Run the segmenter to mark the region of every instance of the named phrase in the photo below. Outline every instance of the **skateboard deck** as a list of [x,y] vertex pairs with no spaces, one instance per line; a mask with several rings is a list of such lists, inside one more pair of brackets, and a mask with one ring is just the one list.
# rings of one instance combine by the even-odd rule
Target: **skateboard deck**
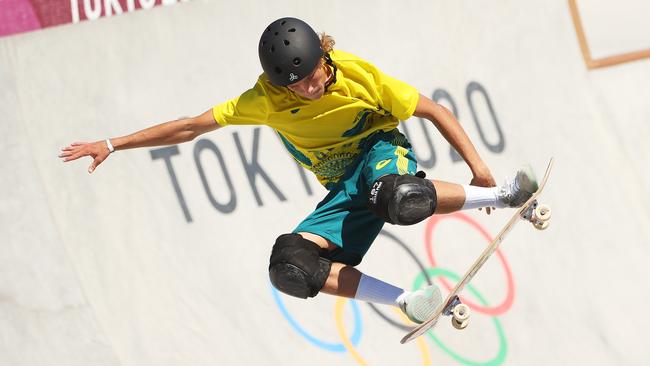
[[410,341],[425,333],[436,325],[437,322],[442,315],[453,315],[452,324],[458,329],[463,329],[467,324],[469,316],[469,308],[461,302],[458,295],[471,280],[478,271],[494,252],[507,235],[514,227],[519,220],[524,220],[531,221],[537,229],[545,229],[548,225],[550,217],[550,207],[543,205],[538,205],[537,198],[542,192],[546,184],[552,169],[554,159],[552,157],[549,162],[542,180],[539,184],[536,192],[517,210],[490,244],[486,247],[482,253],[457,284],[447,297],[440,305],[434,313],[431,318],[414,328],[405,336],[401,340],[402,344]]

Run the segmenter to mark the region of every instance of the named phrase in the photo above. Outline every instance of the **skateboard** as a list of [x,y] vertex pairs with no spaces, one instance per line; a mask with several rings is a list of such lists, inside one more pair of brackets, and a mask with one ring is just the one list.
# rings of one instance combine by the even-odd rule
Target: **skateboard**
[[551,210],[549,206],[543,204],[539,204],[537,199],[543,190],[546,184],[552,169],[554,159],[552,157],[549,162],[542,180],[539,184],[537,191],[517,210],[494,239],[486,248],[454,288],[429,319],[411,330],[408,334],[401,339],[402,344],[410,341],[425,333],[436,325],[437,322],[442,315],[452,316],[452,325],[457,329],[461,330],[466,328],[469,321],[470,311],[469,307],[460,301],[459,294],[493,253],[519,220],[525,220],[531,222],[536,229],[543,230],[548,227],[551,214]]

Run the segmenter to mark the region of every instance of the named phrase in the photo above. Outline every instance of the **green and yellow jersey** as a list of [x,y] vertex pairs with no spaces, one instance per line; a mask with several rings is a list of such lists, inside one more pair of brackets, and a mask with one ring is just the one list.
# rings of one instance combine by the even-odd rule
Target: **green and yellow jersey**
[[259,77],[254,87],[235,98],[213,107],[213,116],[220,125],[268,125],[277,132],[291,155],[303,166],[314,173],[322,184],[327,187],[338,181],[348,167],[360,154],[363,141],[374,132],[395,130],[400,120],[407,120],[414,112],[420,95],[414,87],[386,75],[370,63],[352,54],[336,50],[330,53],[333,63],[337,66],[336,83],[332,84],[319,100],[305,100],[287,88],[272,85],[264,73]]

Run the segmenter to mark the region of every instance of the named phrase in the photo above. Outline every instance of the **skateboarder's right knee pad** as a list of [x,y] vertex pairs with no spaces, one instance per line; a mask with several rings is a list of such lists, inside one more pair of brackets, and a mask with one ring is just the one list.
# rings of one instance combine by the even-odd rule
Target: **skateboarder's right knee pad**
[[331,269],[331,261],[320,256],[321,248],[313,242],[304,238],[298,234],[285,234],[278,237],[272,251],[269,268],[269,277],[275,288],[286,294],[303,299],[316,296],[323,287]]
[[371,188],[368,200],[368,205],[369,209],[387,222],[392,224],[403,225],[410,225],[415,224],[431,216],[435,211],[437,200],[437,194],[432,182],[424,178],[424,172],[418,172],[415,176],[411,175],[403,175],[391,174],[383,176],[376,180]]

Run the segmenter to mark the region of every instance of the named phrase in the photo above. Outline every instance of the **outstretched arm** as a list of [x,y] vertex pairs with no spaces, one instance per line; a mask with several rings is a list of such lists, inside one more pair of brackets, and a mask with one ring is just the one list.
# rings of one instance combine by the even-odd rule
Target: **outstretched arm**
[[[131,149],[132,148],[171,145],[189,141],[204,133],[215,130],[221,127],[214,119],[211,109],[195,117],[185,118],[156,125],[142,130],[129,135],[109,139],[110,144],[117,150]],[[97,166],[107,158],[111,152],[105,139],[94,142],[76,142],[62,149],[59,156],[65,162],[72,161],[85,156],[90,156],[94,159],[88,170],[89,174],[93,172]]]
[[414,115],[418,117],[425,118],[431,121],[441,133],[444,137],[458,152],[468,165],[472,172],[473,178],[470,184],[473,185],[487,187],[495,187],[496,183],[489,169],[479,156],[474,146],[464,130],[452,113],[443,106],[420,94]]

